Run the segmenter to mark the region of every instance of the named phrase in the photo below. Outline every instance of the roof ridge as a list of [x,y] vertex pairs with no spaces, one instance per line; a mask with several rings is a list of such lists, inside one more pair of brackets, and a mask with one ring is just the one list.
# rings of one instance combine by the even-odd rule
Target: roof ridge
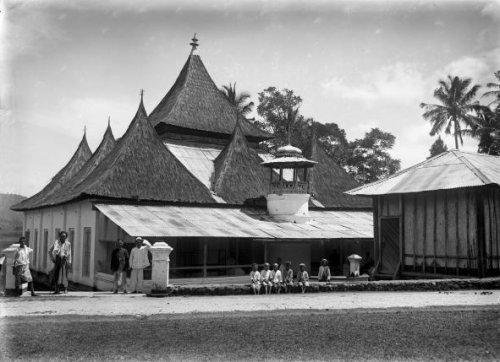
[[382,179],[377,180],[372,182],[361,185],[353,189],[348,191],[349,193],[353,192],[358,191],[358,190],[368,186],[373,186],[391,179],[399,176],[414,169],[421,167],[423,164],[428,163],[439,158],[444,156],[444,155],[448,154],[453,150],[448,150],[432,157],[426,159],[418,163],[396,172]]
[[227,170],[230,157],[235,152],[234,148],[237,142],[241,142],[244,147],[248,147],[246,139],[242,130],[241,123],[241,118],[237,116],[237,122],[232,134],[231,139],[227,146],[221,151],[214,161],[214,166],[216,166],[220,159],[222,160],[222,164],[218,173],[217,171],[217,167],[214,167],[214,175],[216,178],[213,184],[213,189],[216,193],[218,189],[219,189]]
[[463,155],[457,155],[454,151],[453,154],[464,164],[465,164],[468,169],[485,184],[487,184],[491,183],[491,180],[475,166]]

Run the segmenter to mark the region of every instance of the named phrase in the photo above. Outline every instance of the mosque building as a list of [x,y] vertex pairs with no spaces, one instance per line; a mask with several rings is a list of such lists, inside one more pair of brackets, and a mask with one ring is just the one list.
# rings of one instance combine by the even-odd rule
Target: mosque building
[[362,255],[373,250],[373,218],[370,199],[343,193],[359,185],[325,151],[314,139],[309,150],[303,151],[290,145],[279,148],[272,154],[259,148],[259,143],[271,139],[272,135],[260,129],[246,119],[239,118],[235,108],[217,87],[207,71],[197,51],[198,41],[194,37],[190,54],[172,87],[149,115],[144,108],[142,93],[137,111],[123,136],[116,140],[109,124],[97,149],[93,153],[88,146],[85,134],[69,161],[40,192],[11,208],[24,213],[24,230],[34,250],[33,270],[46,275],[53,266],[47,252],[60,230],[66,230],[73,248],[73,266],[69,279],[76,283],[99,289],[111,289],[110,257],[119,237],[131,247],[136,236],[142,236],[152,242],[165,240],[172,248],[170,271],[172,279],[247,275],[252,262],[260,263],[290,260],[294,269],[303,261],[314,276],[322,258],[327,258],[334,273],[343,274],[347,256],[353,253]]

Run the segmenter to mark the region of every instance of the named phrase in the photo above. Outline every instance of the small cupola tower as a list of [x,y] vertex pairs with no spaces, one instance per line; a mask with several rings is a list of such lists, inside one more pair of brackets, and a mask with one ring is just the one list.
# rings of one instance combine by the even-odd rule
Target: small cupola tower
[[277,149],[273,159],[261,163],[261,165],[270,169],[270,184],[268,196],[266,196],[268,213],[274,218],[280,221],[286,221],[300,223],[308,222],[308,205],[310,197],[309,190],[309,181],[308,170],[314,166],[316,162],[303,157],[301,149],[288,144]]

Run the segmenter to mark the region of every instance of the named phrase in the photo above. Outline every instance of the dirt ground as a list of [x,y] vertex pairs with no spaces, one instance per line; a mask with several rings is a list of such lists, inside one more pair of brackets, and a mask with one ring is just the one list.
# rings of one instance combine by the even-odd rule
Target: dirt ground
[[494,360],[500,358],[500,307],[496,306],[452,307],[330,310],[313,311],[309,310],[181,314],[146,316],[72,316],[14,317],[2,318],[0,359],[164,359],[168,360],[189,359],[217,360],[254,359],[330,360],[335,359],[437,359]]
[[55,296],[48,293],[40,293],[39,297],[31,298],[27,292],[22,298],[0,298],[0,317],[20,316],[55,315],[102,315],[106,316],[121,315],[139,315],[172,314],[199,312],[264,311],[269,310],[318,309],[389,308],[412,308],[436,306],[463,306],[500,305],[500,290],[485,291],[474,290],[464,291],[426,292],[338,292],[332,293],[261,295],[219,296],[183,296],[163,298],[149,298],[141,294],[116,295],[106,292],[71,292],[66,295],[59,295]]

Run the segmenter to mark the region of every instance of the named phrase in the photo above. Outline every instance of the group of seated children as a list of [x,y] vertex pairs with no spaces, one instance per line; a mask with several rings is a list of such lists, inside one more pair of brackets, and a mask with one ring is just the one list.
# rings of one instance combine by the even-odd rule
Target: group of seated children
[[[291,262],[287,261],[284,266],[277,263],[273,264],[273,269],[270,271],[270,264],[266,262],[263,266],[263,269],[259,272],[257,263],[252,264],[252,270],[250,273],[251,286],[255,294],[260,294],[261,289],[265,294],[269,294],[272,292],[279,293],[283,288],[285,292],[291,292],[294,285],[294,273],[291,267]],[[297,275],[297,284],[301,289],[303,294],[309,286],[309,275],[306,269],[306,265],[302,262],[299,266],[299,271]]]

